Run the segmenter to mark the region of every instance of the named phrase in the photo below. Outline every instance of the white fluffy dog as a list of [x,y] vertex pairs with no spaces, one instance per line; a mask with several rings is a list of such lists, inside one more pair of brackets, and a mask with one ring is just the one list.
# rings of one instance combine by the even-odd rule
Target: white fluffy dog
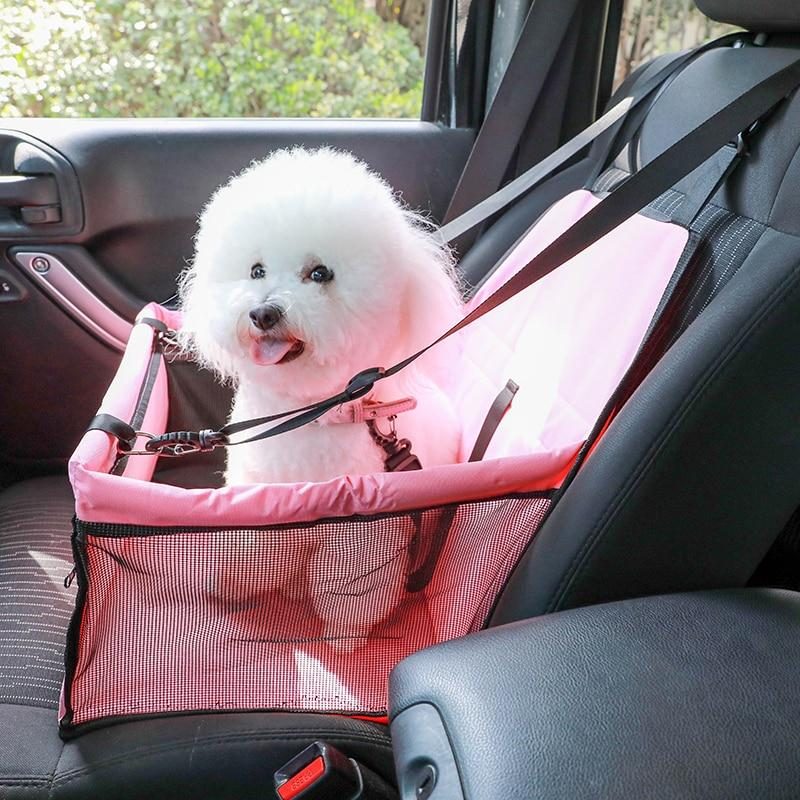
[[[216,192],[202,213],[193,264],[182,280],[183,340],[199,361],[235,386],[231,422],[292,410],[340,392],[357,372],[374,366],[387,367],[422,348],[461,317],[461,303],[448,251],[418,216],[403,208],[383,180],[350,155],[332,150],[280,150],[250,167]],[[325,481],[339,475],[383,472],[385,455],[364,423],[343,423],[328,415],[298,430],[228,450],[227,484]],[[405,548],[397,541],[360,553],[359,563],[340,563],[348,549],[333,542],[307,557],[311,597],[331,639],[347,650],[397,604],[406,562],[388,556]],[[452,368],[453,351],[436,348],[402,372],[375,385],[369,399],[386,403],[413,396],[418,406],[396,417],[397,435],[410,440],[424,467],[455,462],[459,445],[459,423],[438,378]],[[320,588],[349,572],[360,585],[357,603]],[[289,580],[304,582],[302,575],[275,575],[274,589]],[[388,431],[388,420],[377,420],[380,431]]]

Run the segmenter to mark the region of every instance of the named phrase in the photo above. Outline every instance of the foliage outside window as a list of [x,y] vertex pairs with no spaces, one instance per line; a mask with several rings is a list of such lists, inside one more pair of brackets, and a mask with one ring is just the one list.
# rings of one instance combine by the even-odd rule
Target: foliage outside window
[[[428,0],[109,0],[0,0],[0,116],[236,117],[418,117],[421,105]],[[695,8],[693,0],[626,0],[614,83],[618,84],[640,64],[661,53],[689,48],[728,32],[731,27],[710,21]]]
[[418,117],[421,104],[426,0],[117,0],[0,0],[0,116],[83,116],[158,117],[245,116]]

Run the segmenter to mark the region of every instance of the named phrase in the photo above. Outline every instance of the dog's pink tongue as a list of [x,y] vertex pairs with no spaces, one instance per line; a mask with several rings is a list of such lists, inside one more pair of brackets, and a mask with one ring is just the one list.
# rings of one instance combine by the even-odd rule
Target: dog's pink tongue
[[294,346],[296,342],[270,338],[251,340],[250,353],[252,359],[256,364],[264,366],[276,364],[281,361]]

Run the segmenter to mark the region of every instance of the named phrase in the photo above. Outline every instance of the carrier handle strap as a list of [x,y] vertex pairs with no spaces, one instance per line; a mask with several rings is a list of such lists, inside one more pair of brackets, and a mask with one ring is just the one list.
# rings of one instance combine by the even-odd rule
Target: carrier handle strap
[[[676,57],[618,102],[602,116],[552,153],[499,190],[470,208],[458,194],[468,192],[468,184],[474,182],[471,173],[479,174],[482,190],[486,185],[485,164],[479,163],[487,144],[489,115],[479,133],[439,233],[445,242],[451,242],[500,211],[558,171],[586,147],[616,126],[616,130],[609,134],[609,143],[598,160],[599,164],[605,165],[616,142],[619,132],[632,111],[654,95],[664,84],[697,57],[711,50],[729,46],[747,40],[748,34],[740,32],[725,36]],[[453,213],[465,207],[470,209],[451,219]],[[516,50],[505,74],[510,74]]]
[[[721,148],[739,140],[739,136],[800,85],[800,58],[761,80],[696,127],[640,170],[626,179],[618,188],[569,228],[480,304],[430,344],[387,369],[376,367],[358,373],[341,393],[314,404],[280,414],[229,424],[215,432],[213,446],[231,446],[260,440],[293,430],[317,419],[333,407],[367,395],[376,382],[395,375],[435,346],[515,296],[588,248],[709,159]],[[229,442],[229,436],[278,420],[282,422],[254,436],[235,442]],[[170,447],[172,434],[165,434],[149,440],[145,447],[148,452],[157,452]]]

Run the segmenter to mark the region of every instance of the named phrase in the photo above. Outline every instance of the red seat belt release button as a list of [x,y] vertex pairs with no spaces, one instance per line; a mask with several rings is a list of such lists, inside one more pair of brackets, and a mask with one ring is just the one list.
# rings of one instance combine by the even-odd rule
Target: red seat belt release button
[[281,800],[295,800],[308,789],[314,785],[325,774],[325,765],[322,756],[318,756],[314,760],[285,782],[276,788]]
[[275,787],[279,800],[359,800],[362,796],[363,781],[358,765],[334,747],[324,742],[317,741],[308,747],[282,767],[274,775]]

